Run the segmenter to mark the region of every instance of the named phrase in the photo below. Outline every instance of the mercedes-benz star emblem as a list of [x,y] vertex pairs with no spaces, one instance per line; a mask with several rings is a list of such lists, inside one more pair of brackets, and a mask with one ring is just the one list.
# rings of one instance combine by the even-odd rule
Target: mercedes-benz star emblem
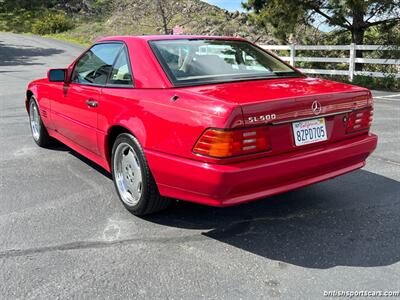
[[316,115],[320,114],[322,110],[322,106],[319,101],[314,101],[312,104],[311,108],[314,114]]

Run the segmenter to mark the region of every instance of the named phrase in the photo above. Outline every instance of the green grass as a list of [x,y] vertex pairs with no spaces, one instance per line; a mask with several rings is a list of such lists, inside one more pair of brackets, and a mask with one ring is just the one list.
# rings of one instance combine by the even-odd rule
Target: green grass
[[61,40],[72,43],[87,47],[88,46],[92,43],[83,37],[79,37],[73,36],[69,33],[67,32],[63,32],[65,33],[49,34],[44,35],[44,37],[60,40]]
[[87,46],[91,44],[99,38],[103,36],[114,35],[116,34],[109,29],[103,28],[105,27],[103,22],[96,21],[90,20],[75,20],[75,27],[67,31],[60,33],[47,34],[46,37],[57,39],[82,45]]

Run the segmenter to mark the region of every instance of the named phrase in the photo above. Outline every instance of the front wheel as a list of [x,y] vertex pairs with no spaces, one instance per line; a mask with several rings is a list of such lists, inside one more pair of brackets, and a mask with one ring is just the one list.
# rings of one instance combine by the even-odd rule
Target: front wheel
[[145,215],[159,211],[168,207],[170,200],[161,196],[158,191],[156,184],[148,166],[143,150],[135,137],[127,133],[123,133],[118,136],[113,146],[112,153],[112,159],[111,163],[112,167],[113,180],[120,199],[126,208],[135,215]]
[[39,108],[36,102],[36,100],[33,96],[30,98],[29,107],[29,112],[30,126],[33,138],[37,145],[42,146],[40,147],[45,147],[49,145],[51,141],[51,138],[48,133],[43,123],[39,112]]

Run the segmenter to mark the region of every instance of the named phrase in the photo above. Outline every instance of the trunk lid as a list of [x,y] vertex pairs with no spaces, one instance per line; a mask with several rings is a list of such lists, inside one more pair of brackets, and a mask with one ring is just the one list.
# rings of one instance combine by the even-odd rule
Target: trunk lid
[[[346,116],[351,110],[367,107],[372,105],[370,93],[367,89],[347,84],[312,78],[282,78],[278,79],[241,82],[193,87],[187,88],[192,92],[240,105],[243,115],[244,127],[268,124],[271,147],[270,154],[292,151],[296,149],[330,143],[352,137],[361,133],[346,134]],[[307,145],[295,146],[293,122],[324,117],[328,140]]]
[[[322,111],[318,114],[325,114],[367,106],[370,93],[367,89],[347,84],[313,78],[284,78],[269,80],[248,81],[190,87],[185,89],[194,93],[200,94],[228,102],[238,104],[242,107],[245,123],[249,123],[247,117],[258,116],[264,114],[275,114],[276,117],[274,122],[288,120],[301,117],[311,117],[315,116],[311,108],[312,103],[316,100],[320,102]],[[256,123],[266,123],[263,119]]]

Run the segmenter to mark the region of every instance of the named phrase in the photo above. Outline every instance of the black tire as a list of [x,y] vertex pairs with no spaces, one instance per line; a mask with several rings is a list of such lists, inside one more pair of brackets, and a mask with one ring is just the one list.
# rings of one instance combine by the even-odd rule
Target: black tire
[[[114,184],[119,197],[124,206],[133,214],[137,216],[145,215],[157,212],[167,208],[170,204],[170,199],[160,196],[157,186],[149,168],[148,164],[141,146],[137,139],[133,135],[126,133],[121,133],[116,139],[112,148],[111,161],[111,165]],[[116,170],[118,162],[116,156],[120,154],[117,150],[121,144],[124,145],[129,144],[135,153],[140,167],[142,185],[141,183],[141,193],[137,204],[131,205],[124,201],[116,178]]]
[[[52,141],[52,139],[49,135],[46,128],[43,123],[41,117],[39,107],[34,96],[33,95],[30,99],[29,104],[29,114],[30,126],[33,139],[37,145],[41,147],[45,147],[49,146]],[[31,112],[32,108],[36,109],[37,113],[37,123],[39,128],[36,127],[36,132],[33,127],[32,122],[32,116]]]

